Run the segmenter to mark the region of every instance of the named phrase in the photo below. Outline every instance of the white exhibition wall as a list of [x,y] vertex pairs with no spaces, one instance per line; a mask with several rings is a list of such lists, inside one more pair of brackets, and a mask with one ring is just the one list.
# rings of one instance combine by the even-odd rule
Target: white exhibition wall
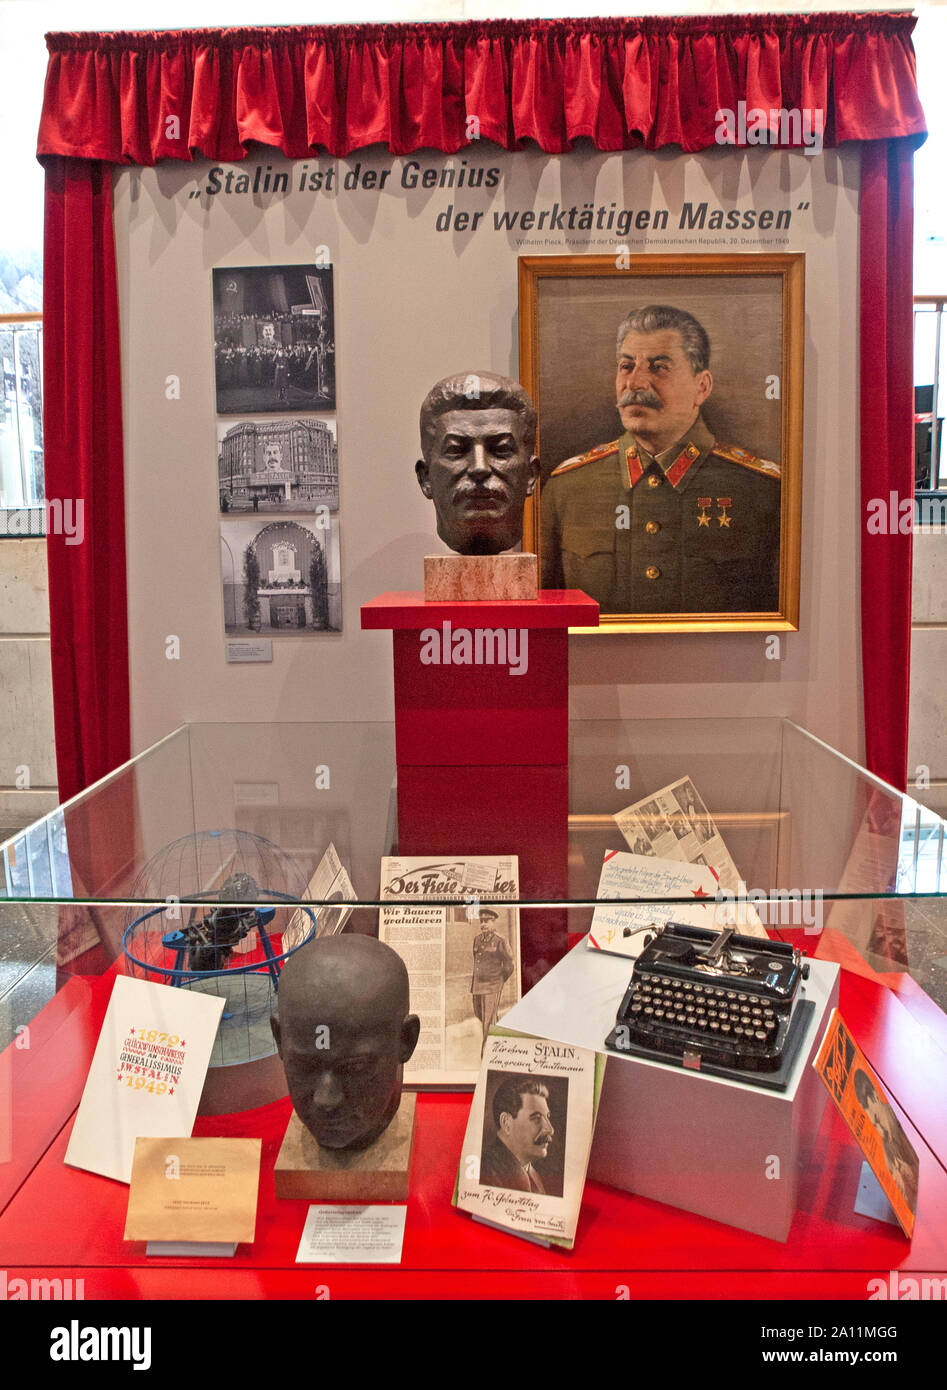
[[[847,151],[819,155],[719,149],[691,158],[674,152],[602,155],[587,147],[561,157],[532,152],[513,155],[476,142],[452,160],[428,152],[400,158],[375,150],[343,160],[309,159],[308,172],[336,167],[333,193],[299,191],[301,168],[261,150],[237,169],[288,172],[288,193],[210,193],[209,163],[179,164],[115,174],[115,217],[123,343],[131,697],[135,752],[183,721],[375,720],[392,714],[390,636],[360,631],[359,605],[383,590],[421,588],[423,555],[435,548],[432,509],[414,483],[418,404],[433,382],[452,370],[488,368],[517,376],[517,255],[618,252],[615,231],[510,231],[496,227],[494,213],[566,204],[669,211],[667,229],[623,238],[633,253],[803,252],[806,256],[805,415],[800,632],[781,634],[781,659],[767,659],[766,634],[600,635],[571,638],[572,711],[583,718],[787,715],[854,758],[862,754],[858,583],[859,561],[857,252],[858,155]],[[273,639],[273,664],[227,665],[221,597],[211,268],[306,263],[319,246],[328,246],[335,274],[343,632]],[[790,210],[786,232],[683,230],[679,225],[683,205],[706,202],[709,208]],[[406,169],[460,170],[462,161],[499,171],[495,188],[403,188]],[[451,205],[457,211],[484,211],[476,231],[437,231],[437,219]],[[357,165],[361,172],[391,170],[383,188],[338,189]],[[613,364],[602,369],[603,398],[613,391]],[[180,379],[180,399],[167,399],[166,379]],[[180,658],[168,660],[168,636],[180,638]]]

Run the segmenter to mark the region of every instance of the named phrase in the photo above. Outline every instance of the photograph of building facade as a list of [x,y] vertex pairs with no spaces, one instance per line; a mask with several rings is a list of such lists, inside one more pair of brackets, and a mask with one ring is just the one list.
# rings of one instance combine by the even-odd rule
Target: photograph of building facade
[[334,511],[338,508],[338,456],[334,425],[319,419],[307,418],[266,422],[243,421],[218,427],[218,469],[220,510],[224,513],[235,511],[312,510],[323,505]]

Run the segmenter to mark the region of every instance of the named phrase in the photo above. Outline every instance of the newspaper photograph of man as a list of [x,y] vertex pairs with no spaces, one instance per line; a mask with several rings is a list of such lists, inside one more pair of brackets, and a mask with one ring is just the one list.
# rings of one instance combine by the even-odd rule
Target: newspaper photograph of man
[[494,929],[500,913],[484,906],[479,913],[481,929],[474,941],[472,949],[473,965],[471,988],[474,1015],[482,1025],[482,1053],[489,1031],[496,1020],[500,998],[504,985],[514,971],[514,963],[508,942]]

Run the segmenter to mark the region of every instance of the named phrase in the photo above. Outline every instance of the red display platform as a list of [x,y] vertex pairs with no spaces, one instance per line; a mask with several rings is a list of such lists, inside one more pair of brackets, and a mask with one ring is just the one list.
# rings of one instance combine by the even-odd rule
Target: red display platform
[[[111,986],[111,977],[73,981],[33,1023],[30,1051],[2,1054],[12,1071],[11,1130],[15,1174],[0,1214],[0,1264],[11,1278],[82,1278],[85,1299],[319,1298],[460,1299],[584,1298],[607,1299],[868,1299],[873,1280],[942,1275],[947,1268],[947,1149],[942,1101],[947,1064],[944,1015],[933,1009],[921,1023],[923,993],[913,986],[900,995],[843,971],[841,1011],[886,1087],[921,1160],[916,1236],[910,1245],[896,1228],[853,1213],[862,1156],[832,1106],[827,1107],[801,1188],[799,1211],[784,1245],[593,1183],[586,1188],[574,1252],[550,1251],[477,1224],[449,1205],[469,1106],[469,1095],[424,1095],[419,1099],[417,1141],[402,1263],[396,1267],[294,1265],[307,1205],[273,1196],[272,1170],[290,1110],[286,1100],[238,1115],[201,1119],[194,1133],[264,1137],[256,1240],[229,1260],[146,1258],[143,1245],[123,1241],[127,1187],[66,1166],[62,1159]],[[35,1086],[41,1077],[52,1078],[44,1093]]]
[[395,628],[417,630],[436,624],[457,614],[466,614],[465,626],[511,626],[510,613],[521,611],[524,623],[532,628],[565,628],[576,626],[598,625],[598,604],[581,590],[540,590],[536,600],[499,601],[495,600],[435,602],[426,600],[422,591],[388,591],[362,605],[362,629],[386,630]]
[[[537,600],[513,602],[426,602],[422,593],[388,592],[361,607],[363,629],[393,631],[396,755],[398,766],[513,766],[566,765],[568,758],[568,627],[598,625],[598,604],[580,591],[541,591]],[[457,661],[453,640],[458,633],[504,633],[517,633],[513,645],[518,661]],[[437,662],[422,660],[423,632],[437,633]],[[496,658],[496,644],[490,641],[485,654]],[[525,667],[520,655],[525,642]]]
[[[580,591],[542,591],[534,601],[426,602],[422,593],[386,592],[361,608],[364,629],[392,630],[398,791],[398,853],[402,855],[518,855],[521,898],[553,902],[568,895],[568,628],[598,625],[598,604]],[[521,918],[522,966],[526,987],[564,953],[567,938],[565,915],[531,914],[526,909]],[[462,656],[504,655],[504,661],[456,661],[455,637],[460,631],[471,635]]]

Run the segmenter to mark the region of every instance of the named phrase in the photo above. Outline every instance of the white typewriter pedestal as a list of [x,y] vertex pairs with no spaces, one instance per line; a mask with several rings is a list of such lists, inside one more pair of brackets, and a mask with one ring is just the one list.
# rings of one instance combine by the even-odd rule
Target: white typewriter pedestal
[[[588,1177],[758,1234],[785,1242],[796,1208],[798,1187],[829,1093],[811,1066],[831,1010],[838,1002],[839,966],[813,959],[803,995],[817,1004],[784,1092],[609,1052]],[[583,942],[576,946],[501,1020],[502,1027],[602,1052],[632,971],[630,960],[592,950]]]

